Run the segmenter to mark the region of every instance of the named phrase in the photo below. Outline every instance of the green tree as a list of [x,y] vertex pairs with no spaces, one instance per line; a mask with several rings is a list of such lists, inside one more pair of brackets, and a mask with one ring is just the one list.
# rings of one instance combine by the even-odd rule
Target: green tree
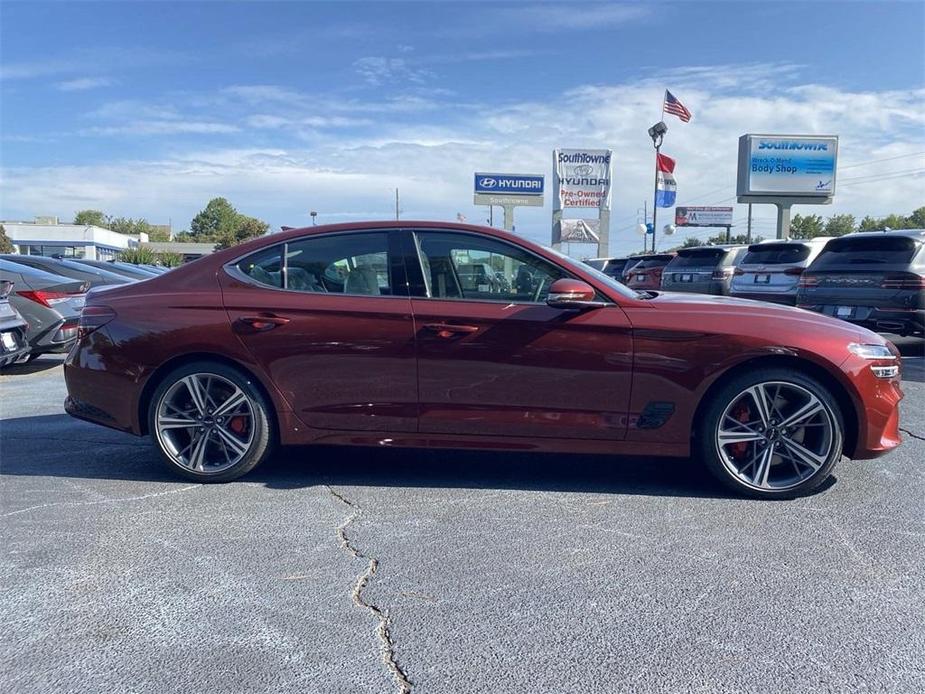
[[703,243],[700,239],[693,237],[687,237],[683,242],[678,248],[682,248],[695,247],[703,245]]
[[221,196],[209,201],[205,208],[194,217],[190,225],[190,234],[200,240],[214,240],[221,236],[233,233],[237,223],[239,215],[237,211],[229,201]]
[[879,229],[884,229],[888,228],[893,230],[900,229],[911,228],[910,219],[902,215],[896,214],[891,214],[879,220]]
[[879,220],[869,215],[864,217],[858,226],[858,231],[871,231],[883,229],[881,228]]
[[908,228],[925,229],[925,206],[916,208],[908,218],[909,225]]
[[[204,209],[193,218],[190,225],[189,240],[206,242],[212,241],[218,244],[220,248],[226,248],[242,242],[248,239],[263,235],[269,228],[268,224],[260,220],[239,213],[227,199],[219,197],[211,200]],[[185,235],[181,233],[177,235],[186,241]]]
[[827,221],[824,228],[824,236],[840,236],[855,231],[855,219],[853,215],[848,214],[832,215]]
[[824,235],[824,226],[822,217],[818,215],[810,215],[804,216],[796,213],[791,220],[790,233],[791,237],[797,239],[808,239]]
[[5,253],[13,253],[15,249],[11,241],[7,235],[4,227],[0,224],[0,252]]
[[107,221],[106,216],[102,211],[98,210],[86,209],[88,210],[82,210],[76,213],[73,223],[79,225],[93,225],[101,227],[105,227]]

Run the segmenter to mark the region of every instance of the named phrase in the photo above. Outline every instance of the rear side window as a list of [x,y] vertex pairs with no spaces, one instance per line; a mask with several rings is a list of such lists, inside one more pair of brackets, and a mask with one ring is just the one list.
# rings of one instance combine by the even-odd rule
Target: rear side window
[[242,273],[261,285],[283,288],[282,267],[282,255],[283,245],[276,245],[248,256],[237,263],[237,267]]
[[237,263],[238,270],[258,284],[304,292],[381,296],[393,294],[392,287],[388,234],[383,232],[370,232],[309,237],[270,247],[246,257]]
[[771,265],[782,264],[793,264],[805,261],[810,256],[810,247],[802,244],[768,244],[750,247],[741,262],[742,265],[753,264]]
[[703,249],[705,250],[687,251],[679,251],[677,256],[671,262],[672,269],[676,268],[691,267],[714,267],[720,263],[726,255],[725,249]]
[[889,266],[908,266],[912,261],[918,245],[913,239],[903,236],[890,237],[886,232],[883,236],[859,238],[843,238],[829,242],[812,266],[813,270],[841,268],[862,265]]

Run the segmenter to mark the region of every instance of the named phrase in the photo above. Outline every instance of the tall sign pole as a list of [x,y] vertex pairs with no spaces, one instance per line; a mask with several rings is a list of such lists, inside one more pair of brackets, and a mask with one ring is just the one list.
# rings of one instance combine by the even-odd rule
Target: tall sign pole
[[664,121],[660,121],[648,129],[648,134],[652,140],[655,151],[655,172],[653,198],[652,243],[652,252],[654,253],[656,249],[657,217],[658,203],[659,163],[660,148],[668,128]]

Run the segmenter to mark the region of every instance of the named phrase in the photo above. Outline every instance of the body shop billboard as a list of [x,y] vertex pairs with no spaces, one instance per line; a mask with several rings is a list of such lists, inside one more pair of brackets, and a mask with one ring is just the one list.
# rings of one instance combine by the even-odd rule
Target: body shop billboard
[[609,210],[611,202],[611,168],[612,152],[607,150],[556,149],[554,153],[554,182],[558,195],[559,208],[573,208],[577,207],[594,208]]
[[838,144],[838,136],[799,136],[746,134],[739,138],[739,160],[737,190],[738,196],[798,196],[830,198],[834,195]]

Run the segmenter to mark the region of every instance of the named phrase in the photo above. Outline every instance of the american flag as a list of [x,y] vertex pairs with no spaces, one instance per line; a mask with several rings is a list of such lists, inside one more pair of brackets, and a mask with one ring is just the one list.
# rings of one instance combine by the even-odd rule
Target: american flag
[[688,122],[691,120],[692,116],[691,112],[673,95],[666,89],[663,107],[663,112],[675,115],[683,122]]

